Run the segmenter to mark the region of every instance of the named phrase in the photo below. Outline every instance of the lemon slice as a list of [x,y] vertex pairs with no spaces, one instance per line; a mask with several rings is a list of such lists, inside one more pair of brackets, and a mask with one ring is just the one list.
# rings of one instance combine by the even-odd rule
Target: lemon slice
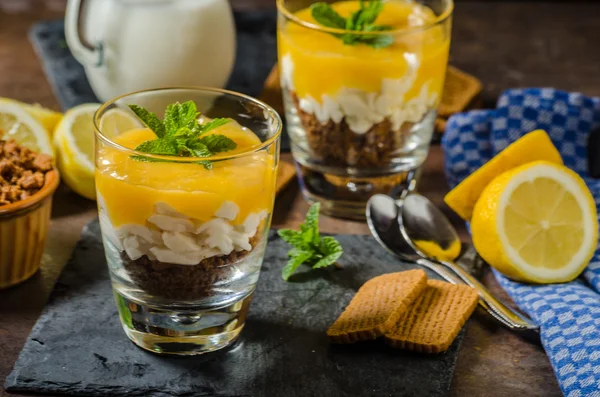
[[[96,199],[94,175],[95,138],[93,120],[94,115],[101,104],[83,104],[68,110],[54,132],[54,144],[59,154],[58,165],[65,182],[72,190],[89,199]],[[142,127],[141,122],[132,114],[120,109],[111,109],[104,114],[100,123],[100,129],[106,137],[112,138],[128,130]]]
[[4,139],[14,139],[17,143],[34,151],[54,155],[54,152],[50,140],[49,135],[43,126],[21,106],[17,103],[12,103],[8,101],[2,101],[0,104],[0,136]]
[[598,222],[594,200],[583,180],[574,172],[563,166],[544,161],[537,161],[515,168],[495,178],[485,189],[475,206],[471,223],[474,245],[480,255],[493,267],[510,278],[521,281],[541,283],[567,282],[576,278],[588,264],[598,244]]
[[542,130],[536,130],[525,135],[513,143],[469,176],[447,194],[444,199],[447,205],[465,220],[470,221],[473,209],[483,190],[495,177],[508,170],[533,161],[545,160],[558,164],[563,164],[561,156],[552,143],[546,132]]
[[57,163],[66,184],[77,193],[89,199],[95,199],[96,195],[94,181],[94,136],[93,115],[101,104],[82,104],[67,111],[55,130],[53,141],[55,147],[59,154]]
[[0,103],[7,102],[17,104],[24,108],[27,112],[43,125],[47,132],[52,135],[55,128],[62,118],[62,113],[54,111],[50,109],[45,108],[38,104],[29,104],[25,103],[12,99],[8,98],[0,97]]

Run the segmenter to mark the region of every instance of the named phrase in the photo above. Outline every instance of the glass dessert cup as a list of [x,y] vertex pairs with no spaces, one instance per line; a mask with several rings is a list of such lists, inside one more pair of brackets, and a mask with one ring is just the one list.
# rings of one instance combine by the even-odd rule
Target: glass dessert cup
[[[288,132],[291,138],[293,155],[299,166],[299,175],[304,196],[310,202],[320,202],[322,210],[329,215],[364,220],[366,200],[374,194],[381,193],[399,197],[408,175],[415,175],[427,156],[447,69],[453,0],[390,0],[383,3],[383,9],[374,22],[388,29],[366,33],[322,26],[312,17],[310,7],[316,0],[277,0],[279,65]],[[361,6],[359,0],[345,1],[325,1],[346,19]],[[348,44],[344,39],[356,37],[380,41],[384,45],[370,45],[359,41]]]
[[[242,330],[263,260],[274,201],[281,128],[281,120],[273,109],[261,102],[241,94],[210,88],[165,88],[135,92],[119,97],[104,104],[95,115],[96,145],[95,161],[99,216],[107,262],[122,326],[128,337],[140,347],[158,353],[185,355],[201,354],[222,348],[234,342]],[[169,103],[195,101],[201,121],[219,117],[231,119],[228,123],[216,128],[209,133],[225,135],[238,144],[236,149],[209,157],[184,157],[150,154],[133,150],[142,142],[156,138],[153,132],[140,123],[139,128],[120,130],[118,126],[102,121],[109,112],[125,112],[135,118],[128,105],[141,106],[162,118]]]

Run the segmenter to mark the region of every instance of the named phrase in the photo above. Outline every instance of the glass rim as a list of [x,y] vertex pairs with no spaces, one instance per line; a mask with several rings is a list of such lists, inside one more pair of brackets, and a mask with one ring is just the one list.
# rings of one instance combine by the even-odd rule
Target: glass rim
[[[229,90],[217,88],[200,86],[169,86],[135,91],[120,95],[102,104],[94,114],[93,119],[94,130],[95,136],[105,144],[119,151],[128,153],[133,156],[140,156],[145,158],[172,162],[189,163],[196,163],[199,161],[221,161],[244,157],[251,155],[260,151],[274,143],[280,138],[283,127],[283,123],[279,114],[269,105],[262,101],[248,95]],[[184,90],[227,95],[239,98],[257,105],[267,112],[270,117],[276,122],[276,130],[274,134],[266,140],[258,145],[249,148],[239,153],[227,155],[226,153],[207,157],[188,157],[161,155],[142,152],[120,145],[109,138],[100,130],[100,115],[107,111],[109,107],[117,101],[127,97],[140,94],[175,90]]]
[[[424,25],[420,26],[392,29],[392,30],[368,32],[368,34],[376,36],[381,35],[391,35],[395,36],[412,34],[422,32],[430,29],[444,22],[452,15],[454,8],[454,0],[447,0],[447,5],[445,10],[432,21]],[[326,27],[302,20],[295,15],[291,11],[286,8],[285,4],[286,0],[276,0],[276,4],[278,11],[282,13],[287,19],[296,24],[312,30],[334,34],[362,34],[365,32],[361,32],[352,30]]]

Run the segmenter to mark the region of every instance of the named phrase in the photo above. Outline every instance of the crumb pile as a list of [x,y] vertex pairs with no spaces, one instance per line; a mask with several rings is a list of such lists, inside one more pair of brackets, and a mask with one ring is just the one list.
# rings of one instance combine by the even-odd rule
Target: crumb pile
[[46,173],[53,169],[51,156],[34,152],[27,148],[20,146],[13,140],[0,140],[0,206],[26,199],[38,191],[44,186]]

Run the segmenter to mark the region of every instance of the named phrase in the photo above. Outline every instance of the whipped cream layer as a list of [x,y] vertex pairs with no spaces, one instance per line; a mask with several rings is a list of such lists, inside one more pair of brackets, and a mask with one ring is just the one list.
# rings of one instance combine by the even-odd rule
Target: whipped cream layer
[[[335,123],[345,120],[351,130],[357,134],[364,134],[377,124],[387,119],[391,122],[393,131],[399,130],[405,122],[416,123],[422,120],[428,111],[436,107],[439,94],[429,92],[430,81],[422,85],[419,94],[409,99],[405,99],[407,92],[412,89],[416,80],[420,62],[414,54],[405,53],[405,60],[409,66],[406,74],[401,78],[397,79],[385,78],[381,79],[381,89],[377,92],[369,92],[349,87],[343,87],[333,96],[323,94],[319,99],[308,95],[299,98],[299,108],[307,113],[314,115],[320,123],[324,125],[331,120]],[[293,74],[295,66],[290,54],[282,56],[281,67],[281,79],[282,87],[294,92]]]
[[99,196],[100,214],[100,221],[103,233],[119,251],[124,251],[131,260],[136,260],[145,255],[151,260],[157,260],[161,262],[183,265],[198,265],[202,260],[213,257],[228,255],[235,251],[251,251],[253,248],[249,240],[255,236],[262,221],[267,218],[268,212],[264,210],[255,213],[251,213],[239,224],[233,225],[231,221],[235,220],[240,210],[238,205],[230,201],[226,201],[215,213],[213,219],[203,222],[190,218],[179,212],[167,204],[160,202],[155,204],[155,212],[148,217],[145,225],[137,224],[127,224],[117,228],[113,227],[103,207],[102,200]]

